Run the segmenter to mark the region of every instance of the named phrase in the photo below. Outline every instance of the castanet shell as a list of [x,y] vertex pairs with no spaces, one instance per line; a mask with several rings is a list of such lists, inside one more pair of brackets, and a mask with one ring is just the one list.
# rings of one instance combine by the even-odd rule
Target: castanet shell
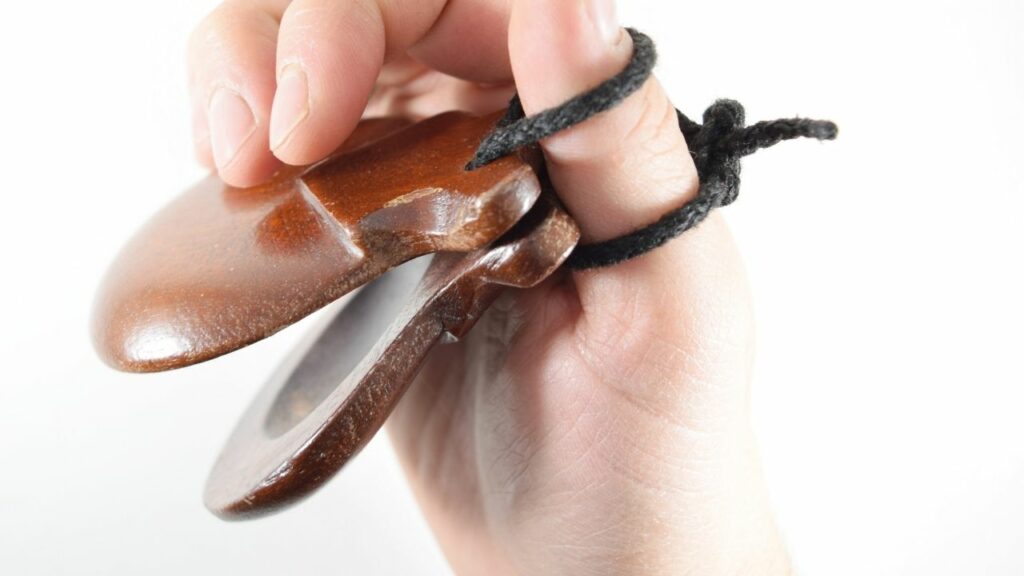
[[513,154],[475,171],[463,170],[482,138],[494,125],[499,115],[478,117],[452,112],[412,125],[401,119],[364,120],[342,148],[328,159],[310,167],[284,169],[266,184],[246,189],[233,188],[211,175],[161,210],[129,241],[111,266],[96,297],[92,320],[93,343],[104,361],[117,369],[136,372],[158,371],[186,366],[222,355],[271,335],[401,263],[421,255],[441,251],[468,252],[491,244],[525,215],[542,191],[535,171],[524,158]]
[[580,236],[576,224],[547,194],[519,224],[494,245],[468,254],[446,253],[435,256],[424,274],[420,260],[394,270],[363,289],[289,356],[264,387],[240,421],[209,476],[205,495],[206,507],[224,519],[244,519],[264,515],[294,503],[318,489],[374,436],[413,380],[428,352],[440,341],[450,341],[465,335],[506,285],[523,289],[536,285],[554,272],[571,252]]

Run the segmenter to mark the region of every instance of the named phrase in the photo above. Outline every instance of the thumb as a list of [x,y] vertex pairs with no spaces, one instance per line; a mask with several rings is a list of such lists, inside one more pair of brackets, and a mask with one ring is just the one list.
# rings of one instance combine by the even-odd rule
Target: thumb
[[[542,144],[553,181],[561,198],[582,228],[584,242],[593,242],[618,236],[651,223],[670,210],[678,207],[695,195],[697,187],[696,171],[677,123],[675,111],[659,83],[651,78],[645,85],[613,109],[545,140]],[[510,22],[509,50],[516,83],[525,113],[529,116],[556,106],[619,73],[629,62],[633,48],[631,38],[617,23],[614,0],[518,0],[514,5]]]
[[[694,375],[694,380],[728,381],[737,384],[729,387],[742,405],[751,347],[751,315],[745,275],[737,252],[723,220],[713,215],[696,229],[640,257],[607,268],[576,273],[572,279],[582,312],[579,334],[602,353],[594,354],[605,373],[636,383],[631,358],[655,359],[648,364],[664,364],[664,375],[675,375],[688,358],[699,357],[705,373]],[[583,232],[581,243],[603,241],[644,227],[696,197],[699,183],[696,170],[679,126],[675,110],[658,81],[652,77],[638,90],[611,109],[541,142],[552,183]],[[516,84],[525,113],[532,116],[586,91],[624,70],[633,52],[632,39],[616,22],[614,0],[515,0],[510,20],[509,51]],[[666,342],[664,353],[652,354],[652,342]],[[653,397],[663,392],[659,383],[651,388]],[[630,393],[639,393],[641,387],[633,385]]]

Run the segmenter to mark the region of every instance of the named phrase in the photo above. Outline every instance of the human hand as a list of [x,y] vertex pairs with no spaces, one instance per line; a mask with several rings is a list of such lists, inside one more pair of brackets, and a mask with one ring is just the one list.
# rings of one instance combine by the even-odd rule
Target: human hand
[[[714,214],[698,228],[648,254],[607,269],[557,275],[537,288],[503,295],[462,342],[436,348],[388,423],[392,439],[426,516],[456,572],[471,574],[789,573],[789,565],[768,507],[749,421],[749,385],[752,348],[751,311],[741,263],[723,221]],[[228,0],[198,28],[189,45],[198,156],[232,185],[261,182],[282,164],[314,163],[338,147],[364,113],[427,116],[450,108],[490,111],[500,108],[517,89],[527,115],[554,106],[620,71],[630,58],[631,41],[615,21],[613,0],[352,0]],[[653,78],[618,107],[542,142],[552,181],[588,242],[611,238],[651,222],[696,195],[697,177],[669,99]]]

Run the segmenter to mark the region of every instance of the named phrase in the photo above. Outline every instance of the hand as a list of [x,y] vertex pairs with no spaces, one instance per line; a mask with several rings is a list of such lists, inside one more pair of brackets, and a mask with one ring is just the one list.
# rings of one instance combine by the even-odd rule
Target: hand
[[[766,500],[749,423],[749,381],[752,352],[751,312],[742,267],[724,223],[714,215],[700,227],[640,258],[604,270],[558,275],[533,290],[506,293],[462,342],[436,348],[389,422],[393,442],[427,518],[456,572],[470,574],[787,574],[790,568]],[[516,87],[528,115],[556,105],[622,70],[631,53],[631,41],[615,21],[613,0],[252,0],[228,0],[200,26],[190,41],[191,82],[199,157],[233,185],[254,185],[283,163],[304,164],[320,160],[339,145],[364,113],[428,116],[451,107],[489,112],[503,106]],[[697,176],[670,103],[654,78],[619,106],[542,143],[553,183],[589,242],[610,238],[651,222],[696,194]]]

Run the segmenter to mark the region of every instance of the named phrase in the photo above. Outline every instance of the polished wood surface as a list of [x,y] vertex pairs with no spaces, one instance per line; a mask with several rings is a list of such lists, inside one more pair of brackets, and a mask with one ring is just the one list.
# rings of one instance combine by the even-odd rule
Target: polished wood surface
[[580,234],[574,222],[546,195],[515,228],[492,246],[468,254],[446,253],[435,256],[424,275],[414,262],[392,271],[359,293],[286,360],[246,412],[217,461],[208,480],[205,498],[208,508],[225,519],[250,518],[271,512],[293,503],[319,488],[374,436],[413,379],[427,353],[436,343],[463,336],[506,285],[523,288],[535,285],[555,271],[573,249]]
[[341,151],[313,167],[284,169],[270,183],[249,189],[230,188],[211,175],[154,216],[121,251],[102,284],[94,308],[92,328],[94,343],[102,359],[117,369],[140,372],[173,369],[209,359],[267,337],[409,259],[438,250],[470,251],[489,245],[521,219],[541,193],[535,172],[523,158],[512,155],[471,173],[462,169],[485,134],[490,130],[498,116],[477,118],[461,113],[448,113],[408,127],[403,121],[391,119],[364,121]]

